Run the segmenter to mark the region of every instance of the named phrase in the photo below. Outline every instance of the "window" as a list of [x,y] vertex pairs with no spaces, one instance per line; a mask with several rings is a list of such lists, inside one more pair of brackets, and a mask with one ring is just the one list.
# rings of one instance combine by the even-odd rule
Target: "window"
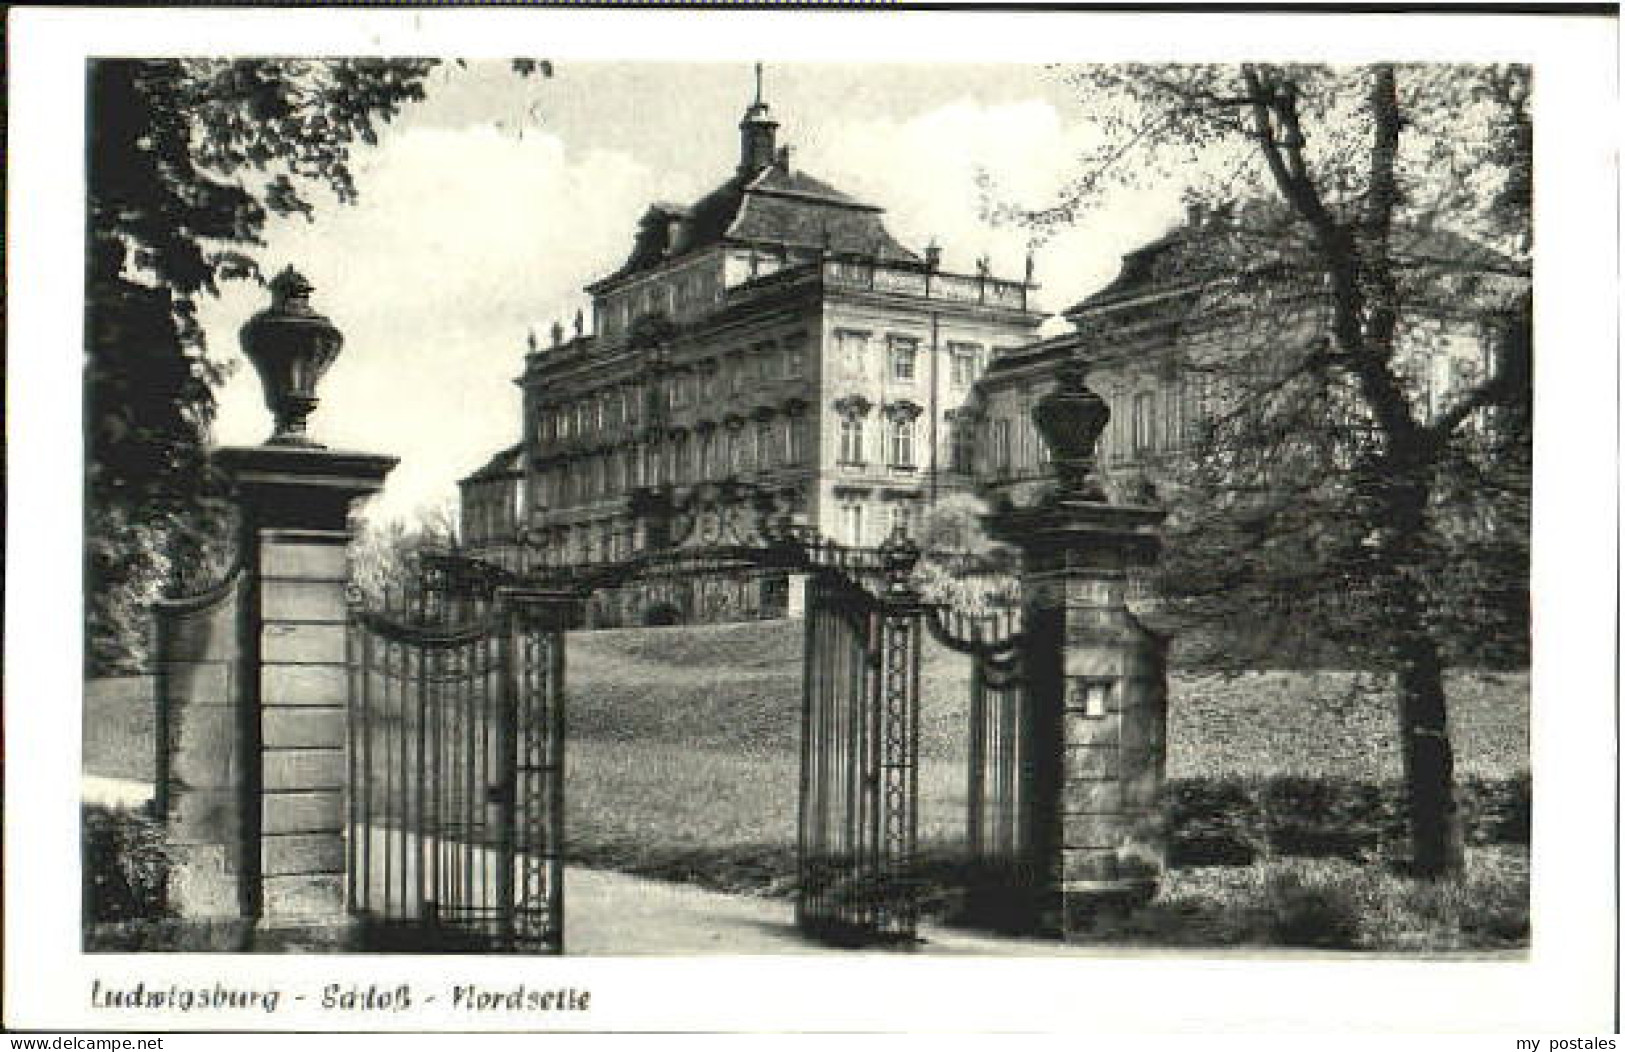
[[1156,424],[1156,406],[1155,395],[1151,392],[1140,392],[1135,395],[1132,404],[1132,448],[1135,453],[1147,452],[1155,448]]
[[767,383],[777,379],[778,366],[777,359],[777,350],[775,344],[771,342],[756,343],[752,349],[752,355],[755,365],[754,374],[760,382]]
[[672,483],[679,484],[692,480],[690,445],[689,436],[685,433],[679,433],[673,442],[673,462]]
[[863,527],[863,508],[861,504],[855,503],[850,503],[842,507],[842,534],[847,544],[854,547],[862,546],[864,542]]
[[843,464],[858,465],[864,462],[863,435],[863,420],[854,414],[842,418],[839,435],[839,462]]
[[996,471],[1008,472],[1012,464],[1011,435],[1011,421],[1007,418],[999,418],[992,421],[992,454],[993,466]]
[[981,359],[981,349],[977,344],[959,343],[949,343],[950,363],[950,377],[952,386],[958,388],[967,388],[974,384],[980,373]]
[[790,465],[800,464],[801,458],[799,432],[801,425],[799,419],[786,417],[782,422],[782,439],[783,463]]
[[913,419],[899,419],[891,421],[890,437],[891,441],[890,462],[893,467],[911,469],[915,467],[914,453],[915,423]]
[[1163,420],[1164,428],[1163,449],[1176,449],[1182,447],[1184,440],[1184,431],[1183,410],[1185,397],[1182,382],[1176,379],[1168,384],[1164,389],[1164,405]]
[[714,359],[699,364],[699,385],[700,397],[702,401],[708,401],[716,396],[716,385],[717,363]]
[[757,451],[757,459],[758,467],[765,469],[773,466],[775,458],[775,452],[772,431],[772,426],[769,420],[763,419],[757,421],[755,429],[756,433],[755,444]]
[[734,394],[740,393],[744,387],[745,376],[742,356],[738,353],[729,354],[727,359],[728,387],[729,391]]
[[860,377],[865,375],[865,360],[867,352],[867,333],[853,331],[839,331],[836,335],[839,358],[843,373],[848,376]]
[[798,334],[787,339],[784,343],[784,376],[788,379],[795,379],[803,376],[805,367],[806,336]]
[[897,383],[910,384],[914,382],[916,374],[917,342],[910,338],[893,337],[889,342],[889,351],[892,380]]
[[973,472],[976,443],[975,430],[970,420],[965,418],[957,418],[950,425],[950,448],[949,463],[952,470],[967,474]]
[[892,505],[890,512],[890,526],[892,531],[900,530],[905,534],[911,533],[913,528],[914,510],[911,505],[903,503],[897,503]]

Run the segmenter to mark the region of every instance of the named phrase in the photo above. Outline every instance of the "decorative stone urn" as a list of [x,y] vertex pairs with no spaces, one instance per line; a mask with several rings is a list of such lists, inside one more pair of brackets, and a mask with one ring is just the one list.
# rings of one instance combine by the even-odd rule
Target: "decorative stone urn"
[[241,345],[260,377],[267,407],[274,416],[274,431],[265,444],[322,448],[307,435],[307,419],[318,403],[316,392],[318,382],[340,353],[343,341],[340,331],[324,316],[316,312],[309,303],[313,285],[289,265],[270,282],[272,304],[252,317],[240,332]]
[[1104,399],[1085,384],[1085,365],[1075,359],[1067,359],[1058,366],[1056,388],[1039,400],[1032,410],[1032,420],[1050,452],[1057,476],[1057,485],[1052,500],[1103,501],[1106,497],[1095,476],[1097,443],[1110,418],[1110,409]]

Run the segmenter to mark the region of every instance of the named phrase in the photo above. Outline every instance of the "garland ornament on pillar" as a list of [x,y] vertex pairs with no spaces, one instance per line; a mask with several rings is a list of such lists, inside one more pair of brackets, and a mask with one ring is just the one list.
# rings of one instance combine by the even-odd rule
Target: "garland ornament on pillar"
[[242,347],[258,373],[264,390],[265,401],[275,420],[274,431],[265,444],[323,448],[306,434],[306,421],[317,405],[316,388],[321,378],[340,352],[343,341],[340,331],[324,316],[314,311],[309,302],[314,286],[290,265],[271,280],[272,305],[253,316],[243,327],[240,334]]
[[1111,417],[1107,402],[1085,384],[1086,368],[1082,362],[1069,358],[1061,363],[1057,372],[1057,387],[1038,401],[1032,412],[1032,420],[1050,452],[1058,480],[1057,486],[1050,499],[1056,502],[1085,501],[1098,502],[1106,500],[1096,474],[1096,449],[1098,441]]

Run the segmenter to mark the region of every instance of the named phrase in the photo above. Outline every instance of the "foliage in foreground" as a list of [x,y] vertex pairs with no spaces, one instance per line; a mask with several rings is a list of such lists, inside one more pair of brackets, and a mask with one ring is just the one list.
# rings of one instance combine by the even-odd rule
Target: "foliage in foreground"
[[86,924],[161,918],[169,914],[166,891],[170,860],[162,825],[140,810],[89,805],[82,808],[82,837],[84,916]]

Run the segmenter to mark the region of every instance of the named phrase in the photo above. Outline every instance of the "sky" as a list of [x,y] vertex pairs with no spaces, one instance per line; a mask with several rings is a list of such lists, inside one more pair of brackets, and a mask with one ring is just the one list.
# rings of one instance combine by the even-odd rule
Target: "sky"
[[[456,495],[456,482],[520,436],[518,376],[529,330],[544,340],[550,326],[588,307],[582,286],[614,269],[626,257],[638,218],[651,201],[691,202],[728,178],[738,158],[738,121],[755,90],[750,64],[555,63],[553,78],[519,77],[502,61],[439,68],[432,76],[427,97],[387,126],[376,147],[358,147],[352,160],[361,200],[343,206],[320,194],[314,218],[273,219],[260,257],[268,275],[291,262],[314,283],[313,304],[343,330],[345,349],[322,383],[312,434],[331,447],[391,453],[401,458],[384,491],[363,512],[373,521],[411,517]],[[935,238],[949,270],[971,271],[984,253],[998,275],[1020,277],[1030,233],[988,220],[977,174],[986,173],[998,199],[1030,207],[1052,201],[1094,134],[1074,90],[1040,66],[769,64],[764,91],[796,167],[885,210],[889,230],[917,251]],[[1179,187],[1165,184],[1119,195],[1035,250],[1039,304],[1056,313],[1111,280],[1122,254],[1167,230],[1179,217]],[[221,390],[214,438],[222,444],[257,444],[270,430],[257,379],[238,350],[237,330],[269,298],[259,287],[241,282],[204,306],[202,317],[214,355],[238,363]]]

